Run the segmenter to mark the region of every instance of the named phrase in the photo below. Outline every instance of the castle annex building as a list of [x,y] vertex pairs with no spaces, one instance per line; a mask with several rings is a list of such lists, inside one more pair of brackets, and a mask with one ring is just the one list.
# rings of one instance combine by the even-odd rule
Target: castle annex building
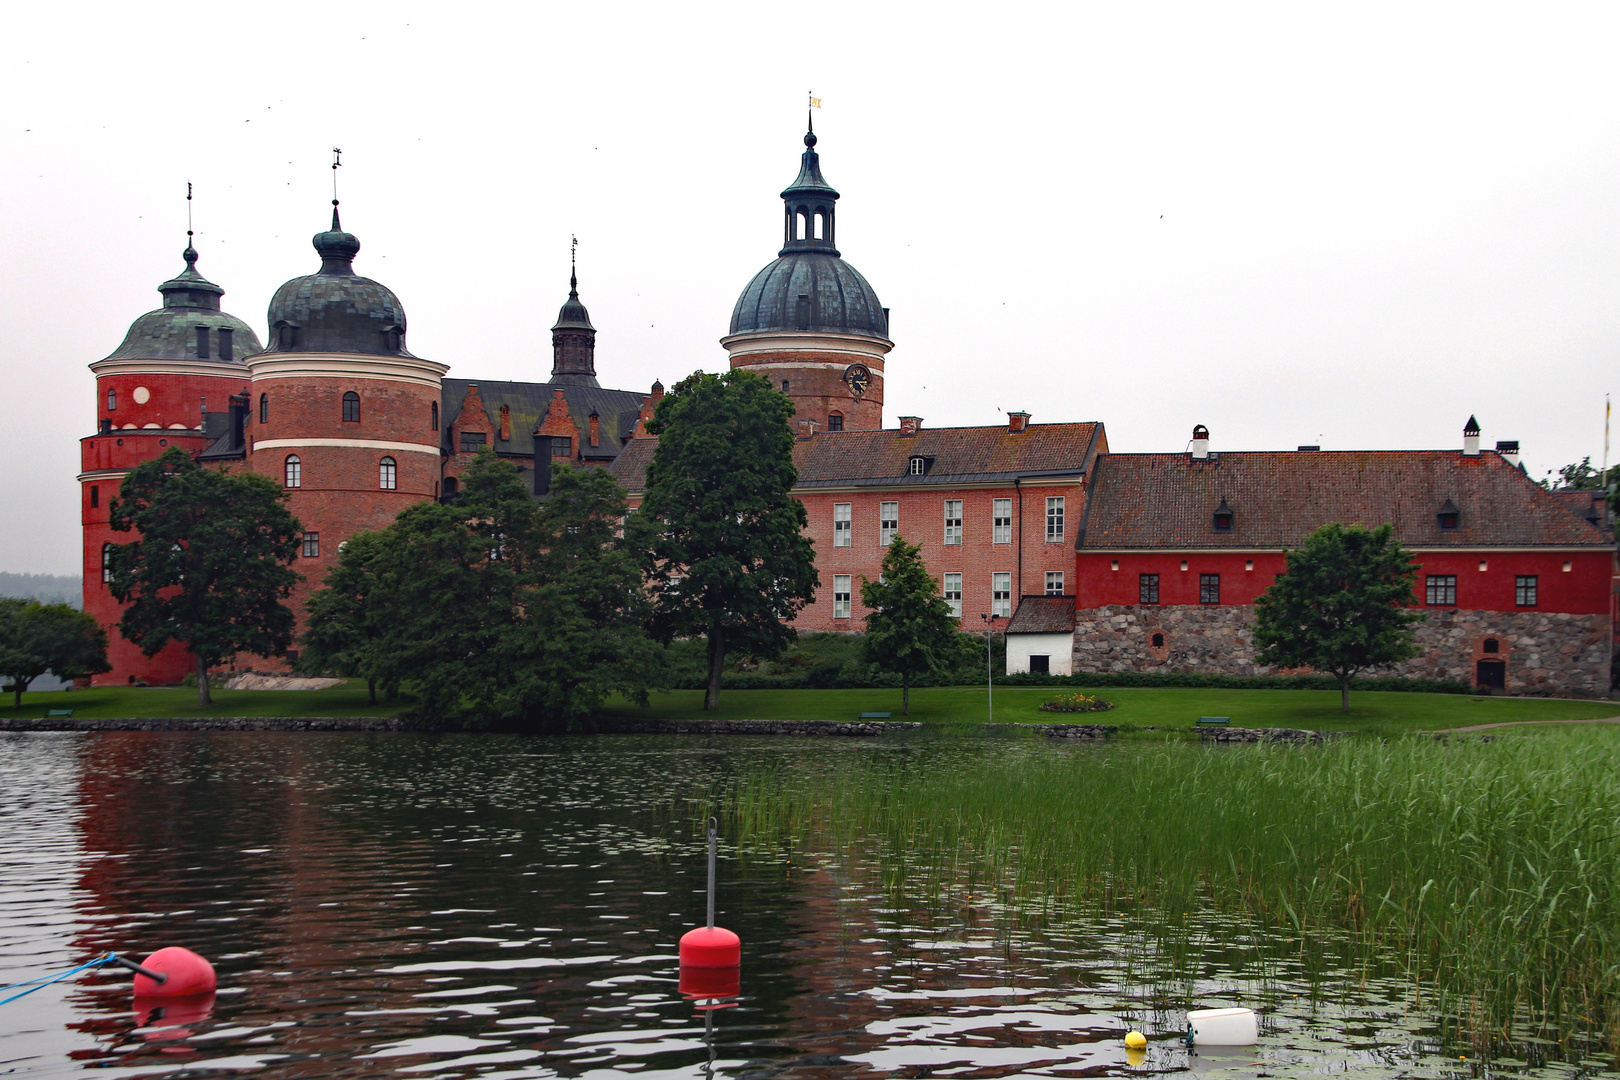
[[[1606,690],[1615,613],[1615,543],[1607,515],[1590,501],[1542,491],[1516,468],[1516,444],[1481,452],[1473,422],[1460,451],[1213,453],[1202,427],[1186,454],[1111,454],[1101,421],[1037,423],[1020,411],[989,427],[929,428],[915,415],[883,427],[890,312],[837,246],[837,192],[824,177],[811,130],[794,180],[784,191],[781,248],[743,288],[721,341],[731,367],[760,373],[795,403],[797,487],[815,543],[821,590],[796,623],[805,630],[862,630],[861,578],[875,578],[893,535],[922,544],[923,557],[965,629],[1007,632],[1009,670],[1256,672],[1249,637],[1253,601],[1283,567],[1284,552],[1324,522],[1390,523],[1420,564],[1417,602],[1432,613],[1418,633],[1424,652],[1404,673],[1473,680],[1508,691],[1591,695]],[[253,469],[281,484],[305,529],[294,610],[321,584],[349,535],[386,526],[410,503],[456,497],[461,471],[485,447],[519,467],[536,498],[547,497],[553,461],[610,468],[639,505],[656,442],[644,428],[664,390],[606,390],[595,368],[596,331],[573,278],[553,328],[550,376],[531,382],[452,377],[449,363],[410,352],[404,306],[389,288],[356,272],[361,242],[342,228],[335,200],[330,228],[313,236],[319,267],[280,286],[268,304],[265,337],[221,308],[222,289],[204,278],[188,245],[184,271],[159,286],[163,306],[137,319],[116,351],[90,366],[96,377],[96,432],[81,440],[85,609],[109,630],[113,670],[97,683],[177,683],[194,665],[177,646],[148,659],[117,632],[121,609],[107,587],[107,550],[129,538],[109,531],[108,507],[127,471],[176,445],[220,467]]]

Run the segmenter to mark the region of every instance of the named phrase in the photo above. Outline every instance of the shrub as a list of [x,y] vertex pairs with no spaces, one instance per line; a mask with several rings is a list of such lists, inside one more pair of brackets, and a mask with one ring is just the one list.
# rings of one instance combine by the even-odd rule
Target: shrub
[[1082,694],[1068,694],[1059,696],[1038,706],[1039,711],[1066,713],[1084,713],[1105,711],[1114,708],[1113,702]]

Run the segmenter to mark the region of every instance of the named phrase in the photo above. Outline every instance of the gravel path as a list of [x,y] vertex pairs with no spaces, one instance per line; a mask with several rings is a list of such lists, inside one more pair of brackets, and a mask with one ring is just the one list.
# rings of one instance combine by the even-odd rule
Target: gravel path
[[1513,726],[1553,724],[1602,723],[1614,724],[1620,723],[1620,717],[1610,717],[1585,720],[1556,720],[1500,722],[1445,729],[1436,729],[1428,734],[1441,734],[1471,732]]

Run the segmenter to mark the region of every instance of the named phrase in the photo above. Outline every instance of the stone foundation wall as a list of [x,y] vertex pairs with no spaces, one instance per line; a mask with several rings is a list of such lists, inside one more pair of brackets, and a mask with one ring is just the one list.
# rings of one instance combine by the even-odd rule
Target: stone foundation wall
[[[1476,662],[1483,658],[1505,661],[1507,693],[1548,696],[1599,697],[1608,693],[1612,630],[1607,616],[1533,611],[1506,612],[1427,608],[1428,619],[1415,629],[1421,655],[1406,663],[1365,673],[1474,682]],[[1077,611],[1072,670],[1089,673],[1132,672],[1191,673],[1243,676],[1278,674],[1279,670],[1254,662],[1253,606],[1162,606],[1113,605]],[[1495,654],[1485,651],[1487,638],[1498,642]],[[1153,635],[1163,635],[1156,646]]]

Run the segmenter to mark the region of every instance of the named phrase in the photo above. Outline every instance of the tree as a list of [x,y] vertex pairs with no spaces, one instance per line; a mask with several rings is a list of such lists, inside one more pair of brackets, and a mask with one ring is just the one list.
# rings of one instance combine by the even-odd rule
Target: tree
[[106,657],[108,636],[92,617],[65,604],[46,604],[0,596],[0,674],[11,680],[15,706],[20,707],[22,694],[35,679],[48,672],[66,680],[111,670]]
[[1342,712],[1349,712],[1349,680],[1363,669],[1401,662],[1417,655],[1413,627],[1426,616],[1410,610],[1416,571],[1409,554],[1394,541],[1392,525],[1384,524],[1375,529],[1330,523],[1314,531],[1302,547],[1286,552],[1286,569],[1257,600],[1254,636],[1260,662],[1287,667],[1306,666],[1335,675],[1340,683]]
[[687,637],[707,638],[707,682],[704,710],[718,710],[722,668],[728,651],[764,660],[776,656],[796,635],[788,622],[813,599],[819,583],[811,541],[802,532],[807,520],[803,506],[790,493],[798,475],[792,460],[791,402],[763,377],[741,370],[718,375],[696,372],[663,397],[647,430],[661,438],[647,472],[647,489],[636,532],[650,551],[649,583],[654,587],[653,633],[664,642]]
[[337,564],[328,572],[324,587],[314,592],[307,601],[308,620],[296,669],[307,674],[331,674],[367,679],[370,703],[375,704],[379,670],[383,668],[388,630],[380,603],[376,603],[377,569],[374,564],[381,551],[380,533],[362,532],[352,535],[340,548]]
[[267,477],[200,467],[180,448],[171,448],[161,457],[139,464],[126,478],[110,508],[110,525],[115,531],[140,533],[139,539],[111,549],[111,592],[127,606],[120,623],[121,633],[151,657],[173,640],[182,643],[196,658],[199,705],[211,704],[207,670],[240,651],[267,656],[283,654],[293,641],[294,613],[283,603],[300,577],[289,566],[296,557],[303,528],[287,509],[285,492]]
[[909,685],[913,676],[943,673],[961,662],[963,638],[949,604],[940,596],[938,584],[920,558],[921,546],[909,544],[896,534],[885,553],[880,578],[876,582],[862,578],[861,591],[862,604],[874,610],[865,619],[867,631],[863,641],[864,659],[882,669],[901,674],[903,714],[909,716]]

